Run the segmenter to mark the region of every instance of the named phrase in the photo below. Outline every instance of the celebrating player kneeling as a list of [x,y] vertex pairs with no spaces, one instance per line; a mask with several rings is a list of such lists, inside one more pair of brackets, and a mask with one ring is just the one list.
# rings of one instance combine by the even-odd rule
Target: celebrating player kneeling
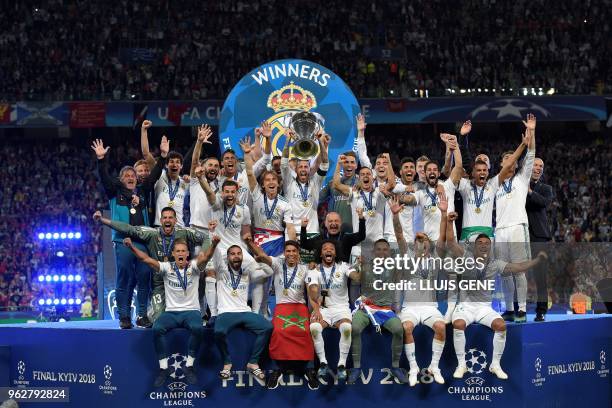
[[[356,281],[360,281],[360,273],[345,262],[336,263],[336,241],[323,241],[320,251],[320,264],[317,269],[310,270],[307,279],[309,299],[313,308],[311,319],[310,331],[313,339],[315,351],[320,361],[320,367],[318,373],[319,378],[323,379],[329,372],[325,351],[324,340],[322,334],[324,328],[332,326],[340,330],[338,374],[338,379],[344,381],[347,377],[346,362],[351,344],[352,327],[351,322],[352,318],[349,306],[348,285],[348,278]],[[319,288],[321,288],[321,296],[319,296]]]
[[[494,330],[493,345],[493,358],[488,370],[501,379],[507,379],[508,375],[502,370],[500,363],[506,340],[506,326],[503,319],[491,306],[491,292],[487,290],[470,290],[472,285],[460,286],[458,303],[452,315],[454,348],[457,356],[458,366],[453,375],[454,378],[462,378],[467,370],[465,359],[465,328],[470,324],[475,322],[489,327]],[[457,214],[452,212],[448,217],[447,230],[447,248],[451,255],[455,257],[473,258],[475,266],[463,273],[461,279],[478,282],[493,281],[498,274],[507,273],[523,273],[548,257],[545,252],[540,252],[535,259],[519,263],[507,263],[498,259],[490,260],[491,240],[486,234],[480,234],[476,239],[472,252],[465,250],[457,244],[454,234],[450,233]]]

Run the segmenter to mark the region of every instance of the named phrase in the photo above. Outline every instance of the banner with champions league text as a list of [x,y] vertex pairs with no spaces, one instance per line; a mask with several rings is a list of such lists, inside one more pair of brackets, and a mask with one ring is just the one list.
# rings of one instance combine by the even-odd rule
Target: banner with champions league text
[[302,111],[308,111],[321,115],[325,120],[324,129],[332,138],[329,148],[330,169],[334,168],[336,158],[342,153],[353,149],[357,134],[356,117],[360,111],[358,101],[350,89],[340,77],[325,67],[309,61],[288,59],[270,62],[251,71],[240,80],[229,94],[223,106],[220,119],[220,151],[230,148],[240,153],[239,141],[249,135],[253,141],[255,128],[260,126],[262,121],[268,121],[273,128],[271,139],[273,155],[281,155],[286,140],[285,129],[292,114]]

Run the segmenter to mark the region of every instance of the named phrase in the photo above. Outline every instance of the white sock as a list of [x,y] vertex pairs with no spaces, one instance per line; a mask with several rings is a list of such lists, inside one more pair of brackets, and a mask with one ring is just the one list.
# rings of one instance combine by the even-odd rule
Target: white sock
[[260,310],[261,308],[264,294],[265,280],[263,281],[258,281],[254,283],[251,292],[252,306],[251,308],[254,313],[259,314],[262,312]]
[[514,296],[515,286],[514,277],[511,275],[507,276],[502,276],[502,287],[507,311],[514,311]]
[[160,359],[159,362],[160,369],[168,369],[168,358],[163,358],[165,359]]
[[517,295],[517,299],[519,306],[519,311],[526,312],[527,296],[527,279],[525,273],[515,274],[516,289]]
[[187,356],[186,365],[188,367],[192,367],[194,364],[195,358],[191,356]]
[[493,339],[493,356],[491,365],[499,365],[505,347],[506,339],[506,331],[501,332],[495,331]]
[[352,327],[351,323],[344,322],[340,325],[339,329],[340,333],[339,348],[339,358],[338,365],[346,366],[346,362],[349,352],[351,346],[352,336]]
[[206,283],[205,290],[205,294],[208,305],[212,316],[217,316],[217,301],[216,282],[216,278],[212,277],[206,277],[205,281]]
[[323,326],[319,323],[310,323],[310,330],[314,345],[315,351],[320,362],[323,363],[327,363],[325,352],[324,340],[322,334]]
[[453,342],[459,366],[465,366],[465,346],[466,342],[464,330],[453,329]]
[[410,367],[411,371],[413,369],[417,369],[418,367],[415,354],[415,343],[407,343],[409,344],[404,344],[404,347],[405,353],[409,362]]
[[441,341],[434,338],[432,344],[432,357],[430,365],[430,367],[434,368],[438,368],[439,361],[441,357],[445,345],[445,341]]

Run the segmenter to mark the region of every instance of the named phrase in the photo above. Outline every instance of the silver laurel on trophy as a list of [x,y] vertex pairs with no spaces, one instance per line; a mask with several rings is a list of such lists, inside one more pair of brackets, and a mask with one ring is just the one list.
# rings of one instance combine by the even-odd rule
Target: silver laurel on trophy
[[319,114],[304,111],[292,115],[290,121],[289,128],[295,132],[296,138],[293,148],[293,155],[300,160],[309,160],[315,157],[318,151],[316,135],[319,131],[323,129],[324,123],[324,118]]

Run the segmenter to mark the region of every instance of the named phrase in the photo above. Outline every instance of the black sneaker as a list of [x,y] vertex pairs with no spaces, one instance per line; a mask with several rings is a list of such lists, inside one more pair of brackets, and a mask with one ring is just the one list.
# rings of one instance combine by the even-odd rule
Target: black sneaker
[[305,373],[304,376],[307,381],[308,388],[311,390],[315,390],[319,388],[319,381],[317,377],[317,372],[312,368],[307,368]]
[[515,318],[515,314],[514,311],[507,311],[502,314],[502,318],[506,321],[510,322],[514,322]]
[[536,316],[534,320],[536,322],[544,322],[545,320],[545,315],[542,313],[536,313]]
[[138,316],[136,320],[136,326],[142,328],[150,328],[154,325],[152,323],[147,316]]
[[279,370],[274,370],[268,377],[267,379],[266,386],[268,389],[275,389],[278,387],[280,378],[282,377],[282,372]]
[[527,319],[526,316],[526,312],[524,311],[518,311],[515,316],[514,321],[516,323],[525,323]]
[[195,373],[195,370],[193,366],[186,366],[183,372],[185,376],[187,382],[192,385],[197,384],[197,377]]
[[120,318],[120,328],[123,329],[132,329],[133,327],[131,320],[131,318],[127,317],[122,317],[124,318]]
[[170,369],[160,369],[156,378],[155,377],[154,386],[156,388],[161,387],[165,383],[167,379],[170,375]]

